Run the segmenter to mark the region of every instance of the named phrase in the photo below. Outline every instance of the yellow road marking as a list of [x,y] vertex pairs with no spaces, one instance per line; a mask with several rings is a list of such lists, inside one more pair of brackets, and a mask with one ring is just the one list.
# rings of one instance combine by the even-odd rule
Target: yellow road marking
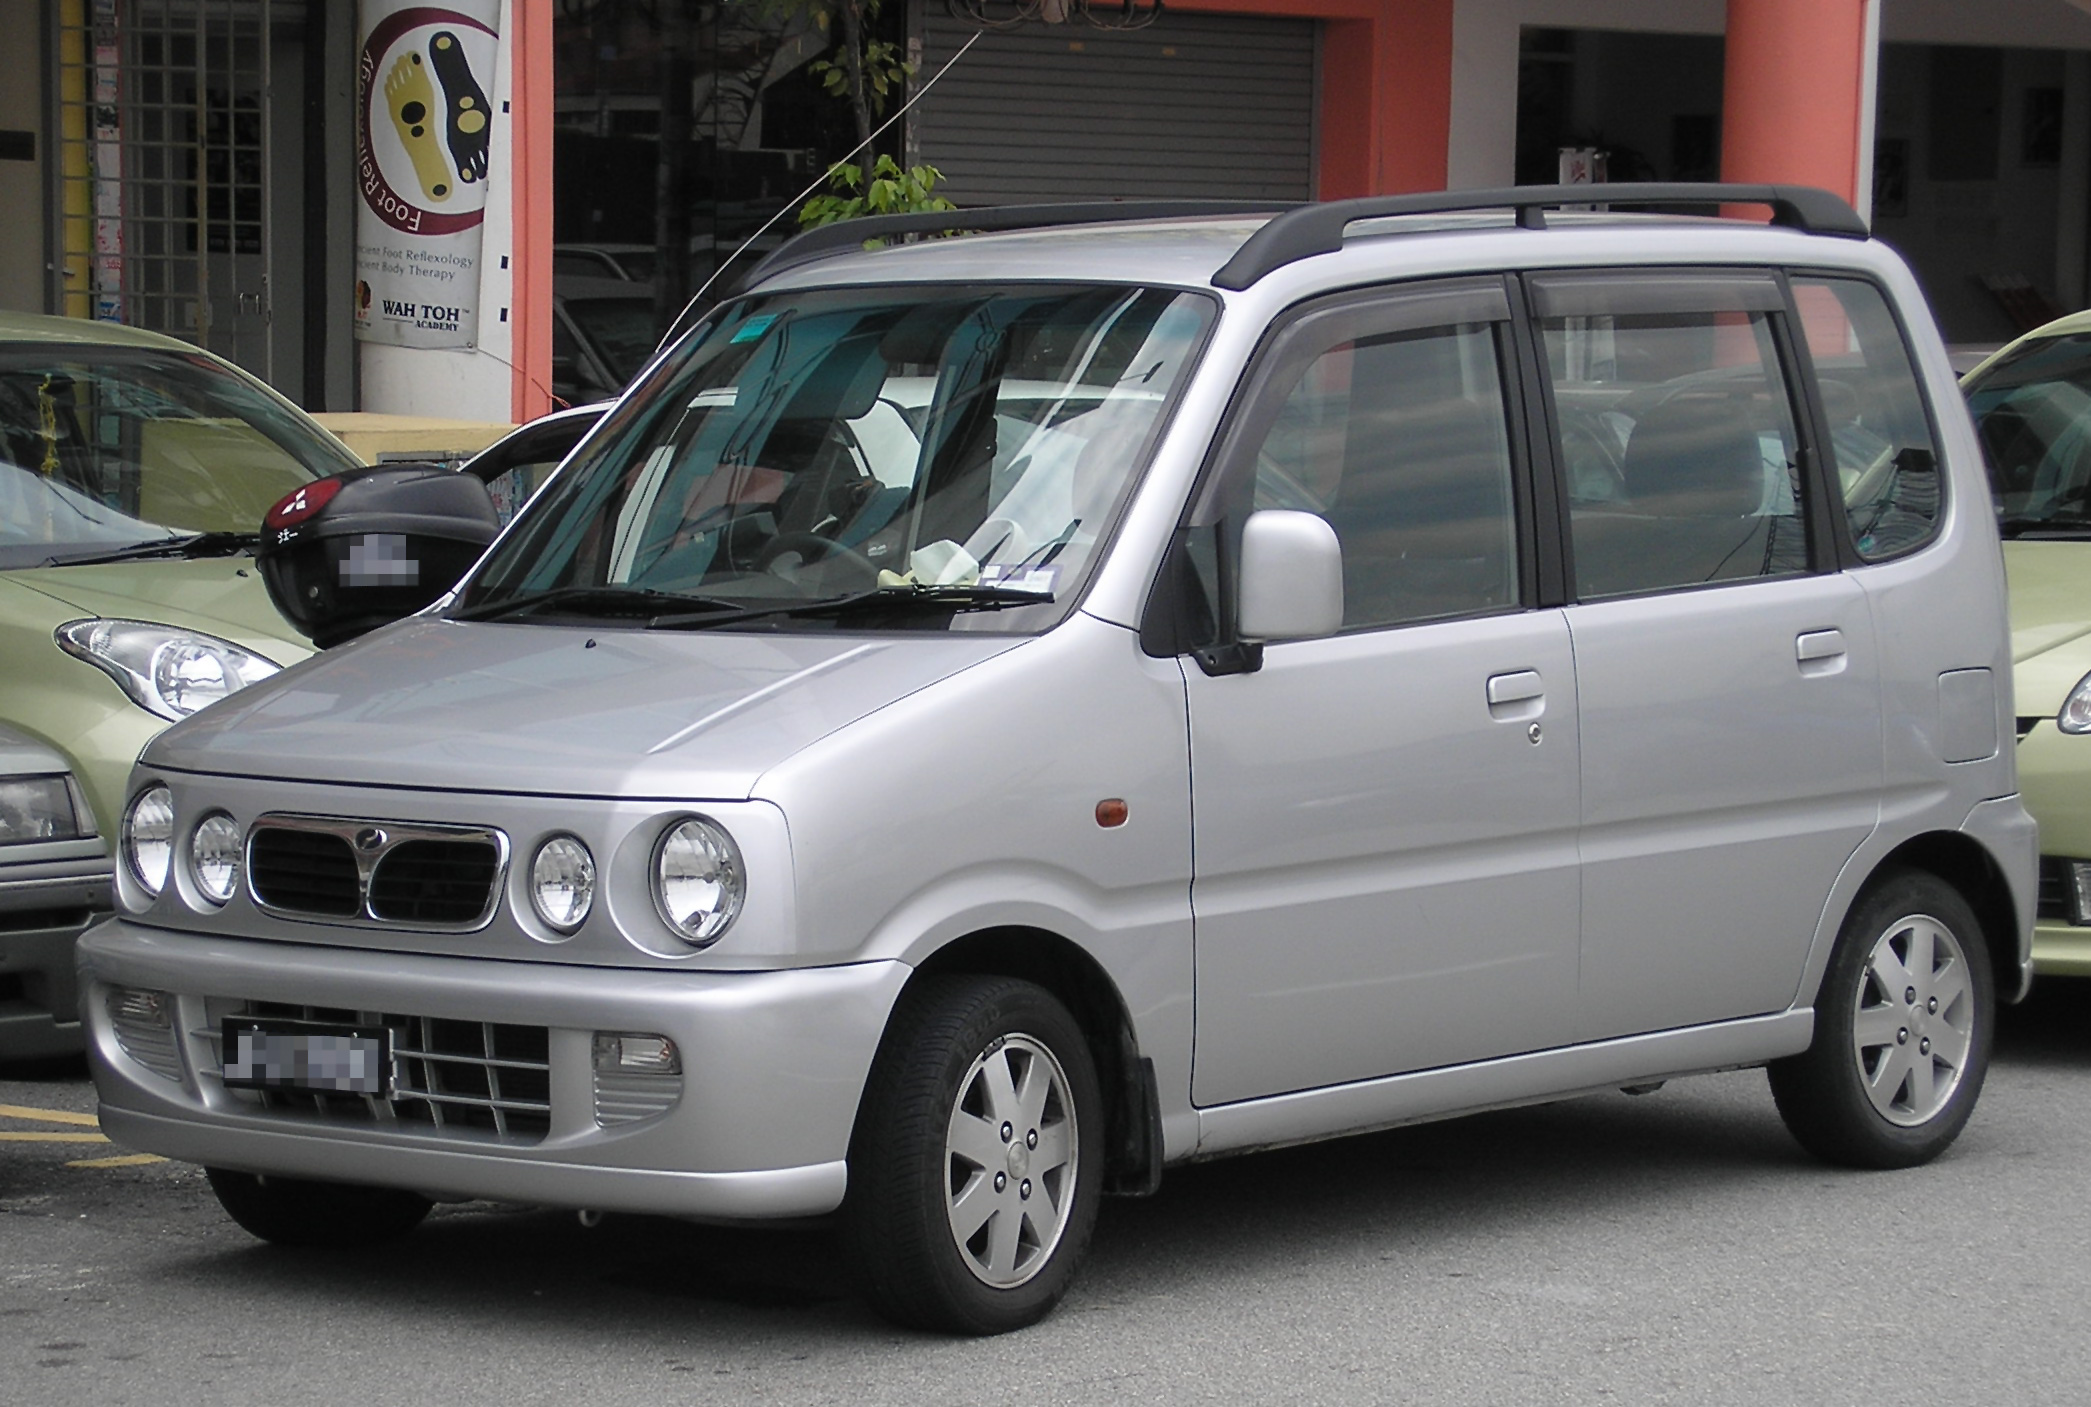
[[110,1141],[106,1136],[98,1133],[80,1133],[0,1131],[0,1142],[43,1143],[78,1143],[97,1142],[106,1143]]
[[60,1123],[92,1127],[98,1127],[98,1116],[69,1111],[0,1104],[0,1118]]
[[68,1161],[65,1166],[77,1168],[97,1169],[140,1166],[168,1160],[157,1155],[143,1154],[131,1154],[104,1158],[77,1160]]

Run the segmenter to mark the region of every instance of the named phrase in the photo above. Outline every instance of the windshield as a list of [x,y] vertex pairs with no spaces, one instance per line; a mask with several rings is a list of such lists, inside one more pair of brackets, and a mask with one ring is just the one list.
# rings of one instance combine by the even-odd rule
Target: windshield
[[0,347],[0,569],[89,557],[208,532],[253,534],[271,503],[304,482],[357,466],[354,458],[265,391],[203,356],[151,350],[17,344]]
[[[1177,291],[1089,286],[894,289],[889,286],[749,298],[725,308],[638,388],[610,426],[531,506],[464,593],[465,613],[483,616],[548,592],[603,614],[620,591],[651,621],[682,598],[708,611],[772,628],[855,626],[1034,630],[1056,621],[1077,592],[1144,458],[1144,448],[1210,321],[1211,299]],[[842,600],[861,610],[820,614]]]
[[1994,500],[2004,534],[2010,537],[2091,537],[2091,334],[2044,339],[2021,346],[1966,388],[1984,448]]

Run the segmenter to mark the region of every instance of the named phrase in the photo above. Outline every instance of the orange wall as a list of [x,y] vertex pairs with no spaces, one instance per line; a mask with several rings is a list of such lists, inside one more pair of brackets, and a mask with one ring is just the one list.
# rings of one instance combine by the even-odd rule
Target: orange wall
[[1454,0],[1170,0],[1172,10],[1325,20],[1318,141],[1317,195],[1322,199],[1441,189],[1447,184]]
[[553,7],[542,0],[517,0],[508,37],[512,65],[513,202],[512,333],[512,418],[520,423],[546,413],[552,408],[550,391],[553,302]]

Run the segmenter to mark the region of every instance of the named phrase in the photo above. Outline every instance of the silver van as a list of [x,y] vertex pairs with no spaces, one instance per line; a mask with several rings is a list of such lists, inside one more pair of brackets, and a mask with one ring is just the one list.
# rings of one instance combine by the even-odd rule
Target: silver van
[[[271,1242],[365,1241],[410,1230],[436,1200],[467,1198],[728,1220],[836,1217],[869,1301],[900,1323],[980,1334],[1034,1322],[1067,1290],[1105,1194],[1153,1194],[1170,1163],[1755,1065],[1800,1144],[1838,1164],[1902,1168],[1937,1156],[1968,1120],[1985,1074],[1995,1007],[2027,987],[2037,842],[2015,785],[2003,570],[1976,439],[1908,269],[1835,197],[1783,187],[1612,187],[1619,205],[1767,204],[1774,222],[1560,210],[1588,187],[1382,197],[1251,215],[1173,207],[965,212],[966,236],[862,248],[950,223],[950,215],[858,222],[789,244],[654,364],[457,586],[428,609],[260,683],[159,736],[135,770],[122,830],[118,915],[83,940],[83,1001],[105,1129],[122,1144],[201,1164],[231,1216]],[[331,591],[412,572],[411,517],[330,541]],[[282,541],[326,525],[317,492],[270,517]]]

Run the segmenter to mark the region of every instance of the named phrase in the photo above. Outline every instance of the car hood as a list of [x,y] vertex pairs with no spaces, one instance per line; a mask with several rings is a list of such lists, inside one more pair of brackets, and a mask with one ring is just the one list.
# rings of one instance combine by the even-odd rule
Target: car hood
[[155,559],[108,564],[23,570],[7,573],[7,580],[61,602],[83,616],[141,620],[205,632],[232,641],[284,666],[305,658],[313,649],[275,609],[251,557],[239,555],[226,557]]
[[160,735],[145,751],[146,764],[178,770],[332,783],[594,797],[727,800],[749,797],[760,774],[807,745],[902,697],[1022,643],[1019,638],[979,635],[851,636],[576,628],[420,618],[403,622],[247,690]]
[[2039,541],[2008,541],[2003,545],[2008,576],[2016,713],[2026,717],[2055,715],[2075,684],[2091,671],[2091,542]]

